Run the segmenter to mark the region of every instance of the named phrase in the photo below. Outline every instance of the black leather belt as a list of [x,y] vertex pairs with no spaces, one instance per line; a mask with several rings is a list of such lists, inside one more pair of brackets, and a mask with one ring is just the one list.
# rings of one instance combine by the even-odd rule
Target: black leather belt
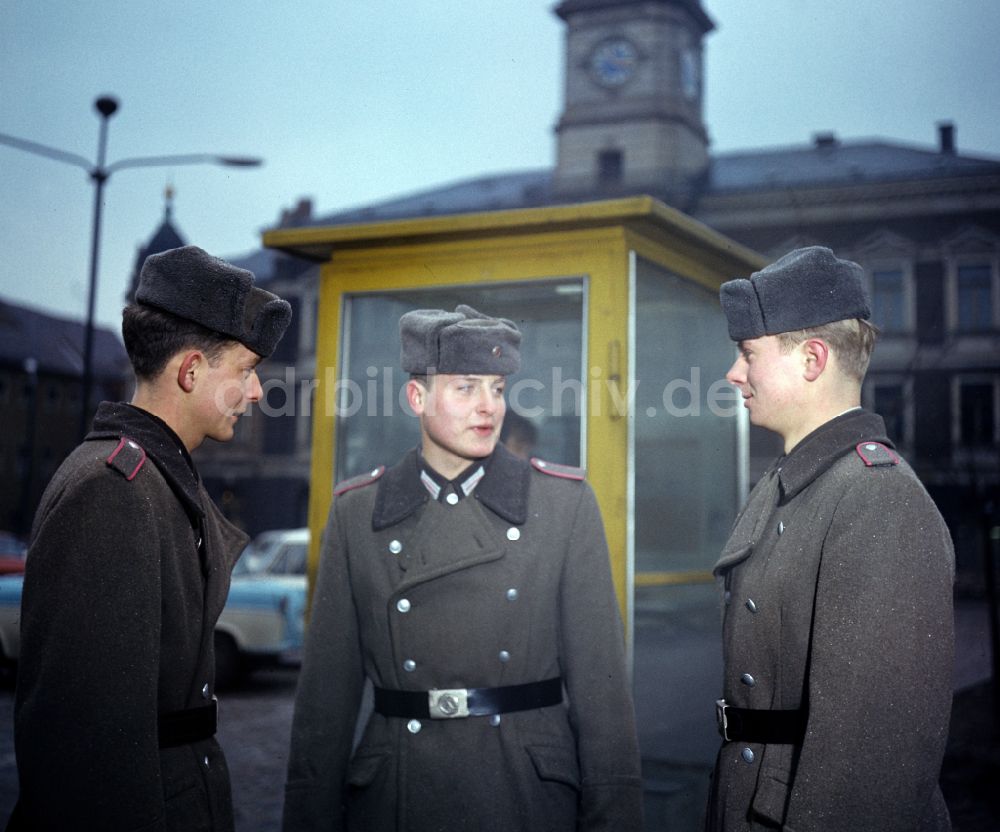
[[559,704],[562,700],[562,680],[560,676],[540,682],[489,688],[455,689],[438,689],[427,691],[402,691],[375,687],[374,692],[374,711],[387,717],[446,719],[492,715],[547,707]]
[[218,701],[213,697],[210,705],[159,714],[158,721],[159,748],[167,748],[180,746],[211,738],[216,733],[218,721]]
[[760,743],[789,744],[799,743],[804,736],[807,712],[803,709],[788,710],[745,709],[727,705],[723,699],[716,701],[716,712],[719,732],[725,741],[736,741]]

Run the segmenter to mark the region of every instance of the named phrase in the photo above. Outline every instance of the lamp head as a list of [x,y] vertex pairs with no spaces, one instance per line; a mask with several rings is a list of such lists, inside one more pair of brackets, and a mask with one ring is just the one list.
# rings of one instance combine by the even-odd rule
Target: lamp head
[[108,118],[116,112],[119,106],[118,100],[110,96],[100,96],[95,102],[94,106],[105,119]]

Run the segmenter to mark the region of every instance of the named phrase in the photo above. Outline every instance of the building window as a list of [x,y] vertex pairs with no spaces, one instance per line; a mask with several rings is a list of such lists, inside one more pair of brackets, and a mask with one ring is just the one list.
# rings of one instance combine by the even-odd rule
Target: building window
[[865,407],[875,412],[883,418],[889,439],[896,445],[904,448],[912,446],[914,438],[913,388],[911,379],[897,373],[888,374],[869,374],[865,381],[862,393],[862,400]]
[[957,301],[956,316],[957,330],[961,332],[984,332],[990,330],[992,326],[993,293],[992,288],[992,270],[989,264],[983,263],[958,265],[956,287]]
[[619,150],[603,150],[598,155],[598,177],[600,184],[606,185],[622,183],[624,166],[623,157],[623,152]]
[[960,441],[962,445],[974,447],[993,446],[995,431],[995,385],[987,381],[960,382],[959,396]]
[[340,355],[343,364],[335,387],[337,401],[335,482],[401,457],[420,442],[420,425],[406,403],[405,388],[408,376],[397,369],[400,352],[398,318],[407,311],[423,308],[451,309],[463,302],[486,314],[502,315],[515,321],[522,333],[521,372],[507,376],[507,410],[525,416],[537,429],[537,443],[529,455],[579,465],[585,445],[583,431],[590,378],[584,363],[585,281],[577,276],[553,280],[521,281],[509,284],[480,284],[408,289],[345,296],[344,317]]
[[876,385],[873,391],[873,408],[884,420],[888,436],[894,443],[901,444],[905,442],[905,407],[904,390],[902,384]]
[[877,270],[872,273],[872,285],[873,321],[885,333],[897,333],[906,330],[904,279],[902,270],[897,269]]

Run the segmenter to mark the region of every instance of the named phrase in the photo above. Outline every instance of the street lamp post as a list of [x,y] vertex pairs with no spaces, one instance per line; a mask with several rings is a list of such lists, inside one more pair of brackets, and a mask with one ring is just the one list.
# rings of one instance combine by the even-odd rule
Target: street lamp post
[[211,164],[234,167],[258,167],[263,160],[253,157],[226,156],[210,154],[187,154],[128,158],[105,165],[108,123],[112,115],[118,110],[119,102],[111,96],[101,96],[93,103],[101,118],[96,165],[84,157],[31,141],[0,133],[0,143],[22,150],[86,169],[95,187],[92,229],[88,298],[82,360],[81,408],[79,432],[81,441],[87,430],[94,373],[93,363],[94,325],[98,272],[103,197],[104,186],[113,172],[124,168],[200,164]]

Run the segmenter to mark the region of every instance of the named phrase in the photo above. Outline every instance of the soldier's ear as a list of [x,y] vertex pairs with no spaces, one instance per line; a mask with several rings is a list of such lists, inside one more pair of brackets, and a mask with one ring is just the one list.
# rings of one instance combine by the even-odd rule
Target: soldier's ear
[[189,393],[194,389],[196,379],[205,361],[205,356],[199,350],[194,350],[184,355],[178,369],[177,381],[178,385],[184,392]]
[[427,391],[423,384],[416,380],[412,379],[406,383],[406,391],[407,401],[411,409],[418,416],[422,414],[425,406]]
[[801,346],[805,362],[804,377],[808,382],[816,381],[822,374],[826,368],[830,353],[829,347],[823,340],[816,338],[810,338],[803,342]]

